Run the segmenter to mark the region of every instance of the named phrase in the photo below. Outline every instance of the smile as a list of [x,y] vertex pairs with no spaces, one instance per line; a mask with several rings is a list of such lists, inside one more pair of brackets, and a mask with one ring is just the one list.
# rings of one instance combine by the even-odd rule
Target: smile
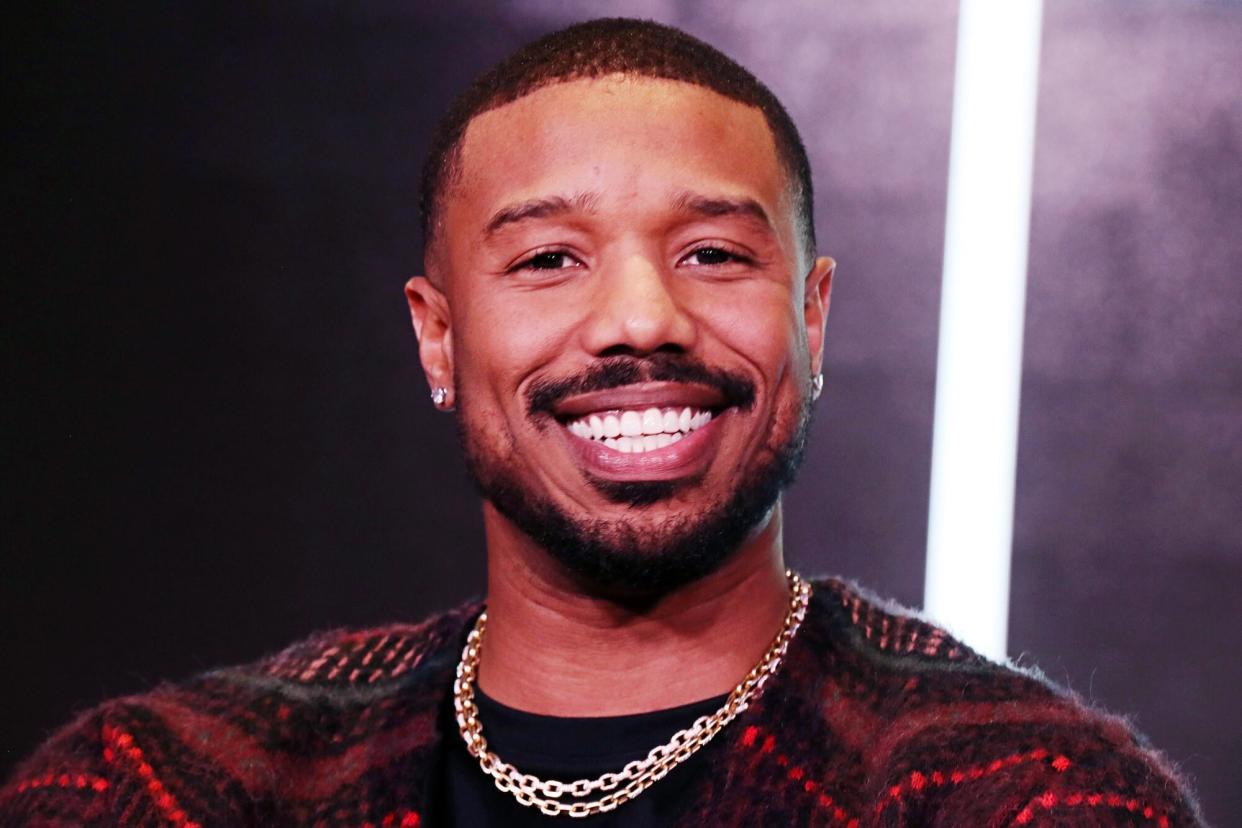
[[641,453],[658,450],[673,444],[710,422],[713,415],[711,410],[697,407],[666,408],[650,407],[643,410],[617,410],[594,413],[569,421],[566,426],[573,435],[584,440],[589,440],[621,453]]
[[706,385],[658,381],[581,393],[562,398],[551,412],[567,448],[589,477],[611,481],[676,480],[702,477],[718,456],[725,426],[737,409],[720,389]]

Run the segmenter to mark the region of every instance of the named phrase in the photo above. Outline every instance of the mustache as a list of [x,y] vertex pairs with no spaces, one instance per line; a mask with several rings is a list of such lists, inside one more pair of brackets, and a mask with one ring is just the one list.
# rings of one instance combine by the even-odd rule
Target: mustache
[[553,414],[558,403],[567,397],[583,393],[618,388],[646,382],[676,382],[706,386],[719,390],[727,405],[746,410],[752,406],[755,398],[755,385],[744,375],[719,368],[714,368],[699,360],[682,354],[658,353],[643,358],[629,357],[610,357],[602,359],[578,375],[559,379],[537,380],[531,383],[526,393],[529,414]]

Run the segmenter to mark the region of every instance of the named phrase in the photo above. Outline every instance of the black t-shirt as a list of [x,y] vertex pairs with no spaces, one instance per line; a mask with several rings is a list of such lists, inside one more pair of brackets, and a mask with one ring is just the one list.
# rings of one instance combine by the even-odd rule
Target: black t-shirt
[[[644,757],[653,747],[666,742],[678,731],[723,706],[726,695],[675,708],[628,716],[585,718],[567,718],[538,715],[506,707],[475,689],[476,701],[490,750],[523,772],[566,782],[620,770],[626,763]],[[545,816],[535,808],[520,805],[510,793],[500,791],[467,750],[456,725],[451,699],[442,714],[443,746],[427,813],[428,825],[458,828],[545,826],[552,824],[588,826],[592,828],[627,828],[668,825],[685,804],[720,737],[712,741],[644,792],[609,813],[579,819]]]

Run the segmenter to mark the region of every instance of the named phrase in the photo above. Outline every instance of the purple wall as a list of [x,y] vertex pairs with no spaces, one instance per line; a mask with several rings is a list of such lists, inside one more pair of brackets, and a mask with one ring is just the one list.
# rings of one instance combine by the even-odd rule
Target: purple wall
[[1242,9],[1238,4],[1056,2],[1047,3],[1038,119],[1013,574],[1011,649],[1101,705],[1134,714],[1139,727],[1198,781],[1208,818],[1225,826],[1242,812],[1237,756],[1242,744],[1242,715],[1235,701],[1242,688],[1242,663],[1230,644],[1242,625],[1242,282],[1236,272],[1242,257]]
[[[428,405],[399,288],[420,261],[414,186],[431,123],[470,76],[527,39],[571,20],[606,12],[658,17],[712,41],[753,69],[780,95],[801,127],[815,166],[821,245],[841,262],[829,328],[828,382],[803,478],[789,497],[789,556],[802,570],[846,573],[910,604],[921,596],[956,13],[951,2],[577,3],[549,2],[313,6],[301,11],[159,8],[128,18],[91,9],[24,20],[4,33],[14,124],[9,270],[22,278],[6,292],[7,470],[0,638],[13,677],[5,690],[0,772],[75,709],[208,666],[250,659],[319,627],[418,617],[481,588],[481,531],[448,421]],[[1196,778],[1209,819],[1242,812],[1233,767],[1242,726],[1233,698],[1242,677],[1226,636],[1241,628],[1242,538],[1235,492],[1242,491],[1242,362],[1239,358],[1242,111],[1236,91],[1242,11],[1238,4],[1048,0],[1044,38],[1015,541],[1012,651],[1105,706],[1125,711]]]

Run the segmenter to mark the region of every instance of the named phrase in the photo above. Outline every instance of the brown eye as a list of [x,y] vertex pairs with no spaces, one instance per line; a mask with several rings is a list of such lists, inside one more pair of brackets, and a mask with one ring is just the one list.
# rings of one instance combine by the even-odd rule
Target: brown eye
[[560,269],[568,266],[572,266],[573,263],[568,254],[561,252],[554,251],[537,254],[527,261],[526,266],[536,269]]
[[713,246],[706,246],[694,250],[683,259],[683,263],[695,266],[716,266],[749,261],[745,258],[721,247]]
[[712,265],[725,263],[735,258],[729,253],[721,249],[709,247],[698,250],[691,254],[692,257],[697,258],[697,263],[703,265]]
[[575,271],[583,270],[587,266],[573,253],[564,249],[549,248],[532,252],[508,267],[505,273],[524,282],[542,284],[557,283],[574,275]]

